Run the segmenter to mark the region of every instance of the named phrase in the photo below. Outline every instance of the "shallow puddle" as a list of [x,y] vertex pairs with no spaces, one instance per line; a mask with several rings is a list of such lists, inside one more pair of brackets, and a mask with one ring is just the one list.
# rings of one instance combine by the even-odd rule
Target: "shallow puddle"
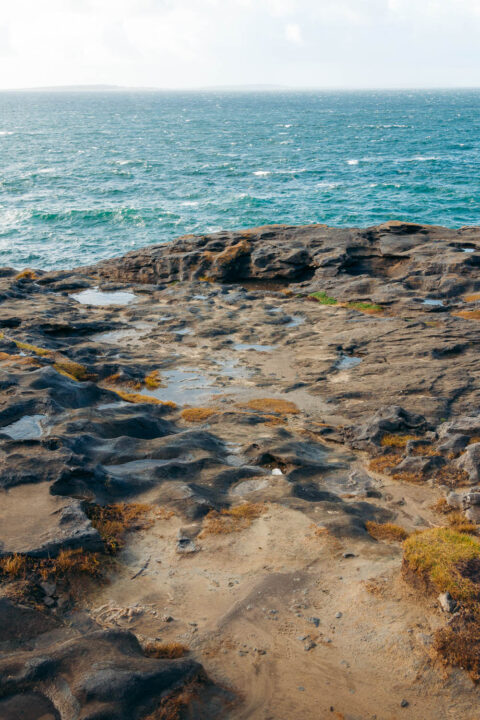
[[305,322],[305,318],[301,316],[291,316],[291,317],[290,321],[286,324],[286,327],[296,327],[301,325]]
[[136,297],[132,292],[118,291],[100,291],[97,287],[84,290],[78,293],[75,293],[70,296],[78,302],[82,304],[97,306],[120,305],[127,305],[136,301]]
[[462,248],[462,251],[466,253],[471,253],[475,252],[476,248],[467,247],[463,247],[465,248]]
[[8,435],[11,439],[18,440],[26,440],[37,439],[41,437],[43,433],[42,422],[46,419],[47,415],[34,415],[30,416],[25,416],[19,420],[11,424],[0,429],[0,433]]
[[[133,474],[139,475],[154,470],[155,468],[163,466],[172,462],[172,458],[168,459],[148,459],[136,460],[117,465],[104,465],[105,469],[112,475],[119,477],[127,476]],[[174,458],[176,462],[187,461],[183,457],[181,461]]]
[[260,352],[269,352],[273,351],[276,347],[276,345],[268,345],[244,343],[237,343],[233,345],[234,349],[238,351],[245,350],[254,350]]
[[442,306],[445,304],[442,300],[430,298],[427,298],[422,301],[424,305],[433,306]]
[[196,370],[179,368],[179,369],[168,370],[162,371],[162,382],[167,386],[152,390],[148,389],[141,390],[143,394],[155,397],[163,401],[174,402],[179,405],[195,405],[202,401],[207,400],[209,395],[222,393],[226,392],[224,387],[216,387],[214,384],[214,379]]
[[350,369],[357,366],[362,362],[362,358],[354,356],[350,356],[345,354],[341,356],[336,365],[337,370],[343,370]]

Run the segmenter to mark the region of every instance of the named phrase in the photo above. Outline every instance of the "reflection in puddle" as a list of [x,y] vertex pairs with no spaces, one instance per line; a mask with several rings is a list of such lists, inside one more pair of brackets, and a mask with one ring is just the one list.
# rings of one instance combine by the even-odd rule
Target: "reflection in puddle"
[[249,371],[245,366],[239,365],[238,360],[234,359],[229,359],[227,360],[215,360],[215,362],[219,367],[219,374],[228,377],[232,377],[245,378],[249,377],[251,373]]
[[46,419],[47,415],[34,415],[30,416],[25,416],[19,420],[11,424],[0,429],[0,434],[2,433],[8,435],[11,439],[18,440],[24,440],[37,439],[41,437],[43,433],[42,425],[41,423]]
[[119,305],[128,305],[136,300],[136,296],[132,292],[118,291],[100,291],[97,287],[84,290],[78,293],[75,293],[69,296],[82,304],[98,306]]
[[291,316],[291,317],[290,321],[286,324],[286,327],[296,327],[304,323],[305,322],[305,318],[301,316]]
[[273,351],[276,347],[275,345],[265,345],[257,344],[241,343],[237,343],[233,345],[234,349],[239,351],[244,350],[254,350],[260,352],[269,352]]
[[172,401],[179,405],[191,404],[197,404],[202,399],[207,400],[209,395],[222,393],[225,392],[225,388],[215,387],[214,380],[196,370],[188,369],[174,369],[162,371],[162,380],[166,386],[158,389],[150,389],[146,388],[142,390],[142,394],[153,396],[158,398],[163,401]]
[[362,358],[348,355],[345,354],[341,356],[336,365],[337,370],[343,370],[350,369],[357,366],[362,362]]
[[475,252],[476,248],[470,247],[464,247],[463,246],[462,251],[466,253],[471,253]]
[[[105,468],[109,473],[118,477],[122,477],[133,473],[140,474],[154,470],[155,468],[163,466],[172,462],[172,459],[144,459],[142,460],[136,460],[117,465],[104,465]],[[174,462],[178,462],[176,458]]]
[[423,300],[423,304],[425,305],[432,306],[443,306],[444,304],[442,300],[430,298],[427,298]]

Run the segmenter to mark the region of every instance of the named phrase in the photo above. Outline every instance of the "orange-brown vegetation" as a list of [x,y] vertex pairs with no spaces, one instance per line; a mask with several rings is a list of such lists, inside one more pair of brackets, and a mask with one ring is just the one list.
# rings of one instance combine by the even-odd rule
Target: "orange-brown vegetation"
[[254,519],[258,518],[269,510],[266,505],[262,503],[248,503],[248,502],[228,509],[224,509],[219,512],[214,510],[210,511],[204,519],[203,528],[200,537],[211,534],[227,534],[240,531],[249,527]]
[[298,414],[300,409],[292,402],[281,399],[269,398],[260,398],[258,399],[253,399],[247,402],[245,406],[250,409],[263,412],[279,414],[279,415]]
[[190,422],[202,422],[206,420],[212,416],[216,412],[213,408],[199,407],[194,407],[190,408],[186,408],[181,412],[181,416],[185,421]]
[[460,310],[454,313],[451,313],[455,316],[460,317],[464,319],[471,320],[480,320],[480,309],[478,310]]
[[177,405],[173,402],[169,401],[163,401],[159,399],[152,396],[145,395],[137,393],[129,393],[118,390],[113,391],[123,400],[130,403],[147,403],[151,404],[160,405],[167,407],[171,409],[176,409]]
[[164,643],[156,642],[146,644],[143,648],[143,650],[146,656],[154,658],[162,658],[175,659],[183,657],[189,652],[189,648],[181,643],[175,642]]
[[103,506],[97,505],[92,505],[88,510],[88,515],[94,528],[98,530],[105,544],[106,550],[113,553],[120,549],[123,545],[123,538],[126,532],[137,527],[146,527],[152,522],[149,518],[153,508],[150,505],[141,503],[117,503]]
[[34,270],[29,269],[25,269],[16,275],[15,280],[19,280],[23,279],[34,280],[38,279],[38,277]]
[[384,447],[405,448],[407,444],[410,440],[416,440],[420,439],[416,436],[407,434],[396,434],[388,433],[382,437],[381,441],[381,445]]
[[162,386],[160,375],[158,370],[154,370],[145,376],[145,383],[148,388],[152,389],[156,389]]
[[96,375],[88,371],[86,367],[73,361],[61,359],[56,362],[53,367],[62,375],[74,380],[82,382],[96,379]]
[[402,542],[408,538],[409,534],[403,527],[390,523],[378,523],[371,521],[366,521],[366,528],[369,534],[376,540],[383,540],[393,542]]

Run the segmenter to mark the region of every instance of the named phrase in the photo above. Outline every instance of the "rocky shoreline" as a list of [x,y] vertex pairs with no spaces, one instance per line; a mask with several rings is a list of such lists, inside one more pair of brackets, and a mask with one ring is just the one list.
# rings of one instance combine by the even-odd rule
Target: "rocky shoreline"
[[[459,648],[465,636],[477,637],[472,600],[480,596],[480,546],[475,538],[480,516],[480,362],[480,228],[450,229],[392,222],[367,230],[276,226],[182,238],[91,266],[58,272],[0,270],[0,718],[81,720],[188,718],[414,718],[472,718],[479,699],[480,639],[464,660]],[[468,558],[454,556],[452,577],[438,574],[447,542],[468,544]],[[425,556],[425,546],[438,550],[441,538],[443,555]]]

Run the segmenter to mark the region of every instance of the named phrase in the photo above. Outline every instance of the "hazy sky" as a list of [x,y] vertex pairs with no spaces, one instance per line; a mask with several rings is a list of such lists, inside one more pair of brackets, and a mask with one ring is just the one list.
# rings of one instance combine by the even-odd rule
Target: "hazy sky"
[[480,0],[0,0],[0,88],[101,83],[172,88],[243,84],[276,84],[301,87],[392,87],[480,86]]

